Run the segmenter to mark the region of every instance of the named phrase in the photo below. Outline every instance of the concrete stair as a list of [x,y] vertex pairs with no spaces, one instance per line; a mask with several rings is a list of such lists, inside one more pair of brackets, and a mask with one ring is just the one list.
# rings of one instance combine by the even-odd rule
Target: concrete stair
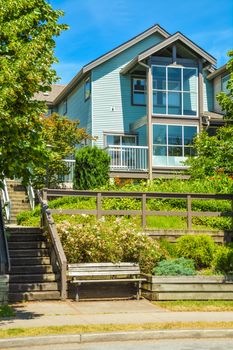
[[45,300],[56,300],[60,299],[59,284],[60,286],[60,276],[53,268],[50,261],[48,244],[40,228],[13,226],[8,226],[7,229],[9,250],[11,265],[9,289],[9,302]]
[[21,183],[19,180],[12,180],[8,179],[6,180],[8,192],[11,203],[11,224],[15,224],[17,221],[16,217],[19,214],[23,211],[26,211],[31,209],[28,198],[27,194],[26,189]]

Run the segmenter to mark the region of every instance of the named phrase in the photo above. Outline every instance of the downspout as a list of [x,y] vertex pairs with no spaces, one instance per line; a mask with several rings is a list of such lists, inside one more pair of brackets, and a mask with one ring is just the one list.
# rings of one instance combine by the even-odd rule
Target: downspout
[[152,76],[151,65],[152,64],[148,65],[142,62],[138,62],[139,64],[147,69],[147,121],[148,129],[147,127],[148,147],[148,180],[151,181],[153,180],[152,163]]

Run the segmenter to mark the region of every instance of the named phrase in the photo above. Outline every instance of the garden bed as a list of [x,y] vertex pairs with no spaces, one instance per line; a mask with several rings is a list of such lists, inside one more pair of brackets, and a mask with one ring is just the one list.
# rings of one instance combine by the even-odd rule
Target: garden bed
[[233,300],[233,275],[227,277],[219,276],[162,276],[142,275],[147,278],[147,282],[142,284],[142,295],[146,298],[150,300],[220,300]]
[[9,276],[7,275],[0,275],[0,305],[7,304],[8,300],[9,284]]

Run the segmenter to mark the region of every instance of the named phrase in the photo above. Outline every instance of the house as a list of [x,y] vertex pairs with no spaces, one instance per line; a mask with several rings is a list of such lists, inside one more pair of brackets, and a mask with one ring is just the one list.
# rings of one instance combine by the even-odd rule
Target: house
[[152,178],[160,176],[170,177],[186,168],[183,163],[186,158],[194,154],[192,143],[194,136],[206,127],[212,134],[216,127],[223,123],[221,111],[215,99],[215,94],[226,87],[227,74],[226,67],[216,70],[216,59],[180,32],[171,35],[164,29],[157,24],[86,65],[77,74],[52,100],[48,92],[49,107],[50,111],[55,111],[74,120],[79,118],[81,127],[85,127],[88,133],[97,139],[89,142],[107,150],[111,157],[111,176],[126,178]]

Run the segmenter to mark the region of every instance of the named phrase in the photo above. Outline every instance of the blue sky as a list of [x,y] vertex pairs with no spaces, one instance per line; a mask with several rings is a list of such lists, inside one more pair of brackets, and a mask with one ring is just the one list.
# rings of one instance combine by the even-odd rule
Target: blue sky
[[65,10],[65,15],[62,21],[70,26],[69,30],[62,33],[60,37],[56,39],[56,55],[59,60],[59,64],[55,65],[58,74],[61,78],[61,83],[68,83],[79,70],[85,64],[133,37],[156,23],[159,24],[171,34],[180,31],[212,55],[218,59],[218,67],[224,64],[227,60],[226,52],[233,47],[233,0],[227,0],[142,0],[48,0],[54,8]]

